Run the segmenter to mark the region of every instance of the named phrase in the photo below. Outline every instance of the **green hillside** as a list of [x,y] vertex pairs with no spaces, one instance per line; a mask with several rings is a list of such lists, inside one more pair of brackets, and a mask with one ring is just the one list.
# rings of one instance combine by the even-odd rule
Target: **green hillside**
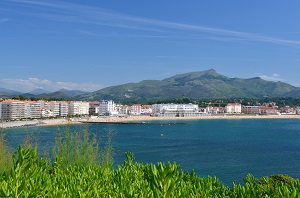
[[235,78],[229,78],[223,75],[218,74],[214,69],[197,72],[192,72],[184,74],[180,74],[160,81],[158,80],[147,80],[136,83],[132,83],[104,88],[98,91],[81,95],[78,99],[87,100],[94,100],[111,99],[119,102],[126,101],[146,101],[168,99],[172,98],[187,97],[195,99],[201,98],[204,99],[229,98],[238,97],[257,98],[270,97],[283,97],[287,96],[292,97],[300,97],[300,89],[286,83],[280,82],[267,81],[260,78],[259,77],[247,79]]

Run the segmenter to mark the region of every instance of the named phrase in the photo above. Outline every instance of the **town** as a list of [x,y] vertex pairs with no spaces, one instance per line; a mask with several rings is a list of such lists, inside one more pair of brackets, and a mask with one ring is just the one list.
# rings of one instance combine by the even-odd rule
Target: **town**
[[245,106],[238,103],[229,103],[224,107],[218,106],[216,107],[209,103],[204,107],[199,108],[198,104],[172,104],[174,103],[166,104],[159,104],[145,105],[139,104],[127,105],[117,104],[111,100],[105,100],[92,102],[78,101],[45,101],[41,100],[35,101],[26,101],[10,99],[0,99],[0,119],[9,121],[12,120],[33,119],[50,118],[88,116],[126,116],[130,115],[134,116],[143,115],[147,115],[157,117],[192,117],[224,114],[225,115],[237,114],[274,115],[280,115],[284,114],[295,115],[300,115],[300,107],[291,107],[287,106],[280,108],[273,102],[272,102],[258,106]]

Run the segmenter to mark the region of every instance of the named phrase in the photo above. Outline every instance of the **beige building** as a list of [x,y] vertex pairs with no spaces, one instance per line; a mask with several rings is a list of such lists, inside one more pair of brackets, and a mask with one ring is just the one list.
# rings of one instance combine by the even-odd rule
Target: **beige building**
[[50,111],[52,112],[54,117],[56,117],[60,115],[60,105],[59,104],[61,103],[54,101],[50,101],[52,102],[49,102],[50,107]]
[[73,101],[69,103],[69,115],[88,115],[89,113],[89,102],[77,101]]
[[241,104],[237,103],[229,103],[225,108],[225,112],[229,114],[240,114],[242,109]]
[[59,103],[59,116],[65,117],[68,116],[69,110],[69,104],[67,102],[61,101]]
[[41,109],[41,104],[39,102],[33,101],[26,101],[25,104],[25,117],[28,118],[41,118],[42,114]]
[[261,106],[259,109],[259,114],[266,115],[275,115],[279,114],[279,110],[277,108],[271,107]]
[[242,106],[242,113],[249,114],[259,114],[259,106]]
[[25,102],[17,100],[6,100],[2,101],[1,115],[2,119],[20,119],[25,118]]
[[130,114],[135,115],[140,115],[141,113],[141,104],[134,104],[131,106],[130,113]]

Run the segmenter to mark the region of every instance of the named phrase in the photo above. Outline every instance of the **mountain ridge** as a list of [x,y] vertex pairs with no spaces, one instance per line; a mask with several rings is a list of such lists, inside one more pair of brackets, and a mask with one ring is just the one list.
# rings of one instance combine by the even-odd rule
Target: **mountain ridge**
[[[36,95],[30,94],[21,94],[2,92],[0,91],[0,97],[8,97],[18,95],[22,95],[28,97],[65,99],[70,100],[84,100],[88,101],[111,100],[118,102],[127,102],[134,101],[141,102],[188,97],[192,99],[215,99],[238,98],[256,98],[258,99],[266,97],[291,97],[296,98],[300,97],[300,88],[283,82],[276,82],[264,80],[259,77],[254,77],[246,79],[236,77],[232,78],[217,73],[213,68],[208,70],[191,72],[182,74],[178,74],[161,80],[143,80],[139,82],[112,86],[101,89],[94,92],[84,93],[82,91],[61,89],[55,92],[45,93]],[[7,89],[2,88],[2,91],[7,91]]]
[[300,88],[288,84],[283,82],[279,82],[267,81],[257,77],[247,79],[237,78],[230,78],[218,73],[213,69],[208,69],[210,70],[191,72],[182,74],[178,74],[162,80],[145,80],[135,83],[128,83],[104,88],[100,90],[87,94],[80,95],[79,98],[83,100],[100,100],[104,99],[109,100],[114,100],[119,102],[126,101],[149,101],[174,98],[187,97],[195,99],[212,99],[242,97],[252,98],[275,97],[300,97]]

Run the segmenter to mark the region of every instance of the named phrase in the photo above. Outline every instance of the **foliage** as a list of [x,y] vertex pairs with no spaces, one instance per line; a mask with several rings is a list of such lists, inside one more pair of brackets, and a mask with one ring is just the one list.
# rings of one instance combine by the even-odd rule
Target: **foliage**
[[127,158],[122,165],[119,165],[117,169],[95,165],[84,165],[76,164],[65,167],[61,165],[62,161],[57,161],[53,164],[49,164],[48,161],[37,157],[36,149],[32,149],[30,146],[26,148],[19,147],[13,158],[13,166],[10,171],[0,176],[0,197],[297,197],[300,190],[300,180],[292,179],[285,182],[288,177],[284,175],[280,175],[262,178],[259,181],[249,174],[245,179],[245,185],[235,184],[230,187],[225,186],[215,177],[200,178],[197,174],[185,172],[175,163],[170,163],[144,164],[135,162],[133,153],[126,153]]
[[[96,137],[90,135],[88,129],[71,132],[70,126],[56,139],[55,148],[55,160],[52,164],[47,158],[39,158],[36,147],[33,148],[30,142],[19,147],[13,155],[6,146],[3,136],[0,136],[0,197],[276,197],[299,197],[300,189],[300,181],[289,176],[280,174],[256,179],[249,173],[244,180],[244,185],[233,183],[231,187],[225,186],[215,177],[209,177],[202,178],[193,172],[189,173],[182,170],[178,164],[169,162],[165,163],[159,162],[156,164],[145,164],[136,162],[133,153],[125,153],[126,159],[123,164],[114,169],[112,168],[113,160],[113,149],[111,145],[111,136],[109,131],[108,140],[103,150],[101,152],[96,141]],[[3,159],[7,159],[8,166],[3,165]]]
[[0,175],[3,172],[9,171],[11,168],[13,163],[12,160],[12,154],[10,150],[7,146],[4,138],[4,134],[2,132],[0,135]]
[[222,98],[226,99],[236,97],[261,99],[267,97],[291,97],[295,98],[300,97],[300,88],[281,82],[273,82],[264,80],[258,77],[249,79],[231,78],[222,75],[211,69],[209,70],[198,72],[194,72],[178,75],[162,80],[148,80],[135,83],[131,83],[115,86],[107,87],[98,91],[77,96],[77,99],[82,100],[89,100],[89,101],[105,99],[113,100],[120,103],[135,101],[138,102],[150,102],[160,100],[166,100],[176,98],[188,97],[195,99],[215,99]]
[[62,169],[67,169],[70,165],[81,166],[101,165],[100,164],[110,167],[113,163],[112,157],[113,155],[113,151],[111,143],[110,131],[108,134],[108,138],[107,142],[102,151],[100,151],[97,138],[95,134],[93,135],[89,133],[87,124],[85,128],[82,128],[78,131],[72,131],[69,124],[66,129],[62,132],[60,134],[58,138],[56,138],[53,152],[55,157],[56,162],[60,165]]

